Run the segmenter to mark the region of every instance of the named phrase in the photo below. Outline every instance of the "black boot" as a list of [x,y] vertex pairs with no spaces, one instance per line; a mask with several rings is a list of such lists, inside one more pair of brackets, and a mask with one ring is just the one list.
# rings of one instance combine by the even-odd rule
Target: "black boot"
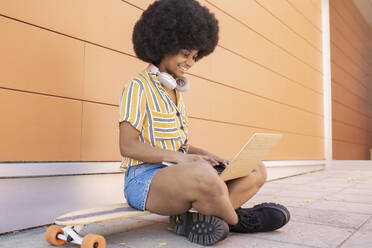
[[174,232],[180,235],[186,236],[189,241],[202,245],[211,245],[220,241],[224,239],[228,236],[229,232],[229,228],[227,223],[223,220],[215,216],[203,215],[205,214],[187,212],[187,213],[175,216],[170,216],[170,224]]
[[252,208],[240,208],[236,210],[237,216],[238,214],[239,221],[236,225],[230,226],[230,231],[234,232],[245,233],[266,232],[275,230],[280,228],[286,224],[290,219],[290,214],[287,208],[282,205],[274,203],[261,203],[263,204],[256,205]]

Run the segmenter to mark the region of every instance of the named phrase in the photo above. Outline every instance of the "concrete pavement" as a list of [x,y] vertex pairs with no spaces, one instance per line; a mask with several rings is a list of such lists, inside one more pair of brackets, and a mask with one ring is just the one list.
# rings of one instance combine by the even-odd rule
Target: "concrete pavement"
[[[249,207],[262,202],[275,202],[280,203],[288,207],[291,213],[291,221],[281,229],[270,233],[244,234],[231,233],[227,239],[215,245],[215,247],[253,247],[268,248],[323,247],[345,247],[368,248],[372,247],[372,166],[350,164],[346,166],[332,167],[326,170],[269,182],[265,184],[258,194],[248,202],[245,206]],[[147,216],[104,223],[94,224],[87,226],[82,233],[95,233],[104,235],[107,241],[107,247],[130,248],[149,247],[179,247],[184,248],[201,246],[188,242],[184,237],[175,235],[172,231],[168,230],[168,218],[155,215]],[[44,242],[44,233],[47,227],[42,227],[20,232],[0,235],[0,248],[21,248],[38,247],[42,248],[53,247]],[[79,247],[71,244],[64,247]]]

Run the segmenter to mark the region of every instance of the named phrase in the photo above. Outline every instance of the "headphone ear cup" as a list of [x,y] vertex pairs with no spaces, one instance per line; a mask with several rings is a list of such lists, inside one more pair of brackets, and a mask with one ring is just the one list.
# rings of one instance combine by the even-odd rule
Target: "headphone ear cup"
[[176,88],[177,84],[175,79],[169,74],[165,72],[160,72],[157,76],[160,83],[161,83],[167,88],[171,90],[174,90]]
[[184,92],[188,90],[189,90],[190,86],[188,79],[185,77],[180,77],[175,80],[177,85],[176,88],[179,91]]

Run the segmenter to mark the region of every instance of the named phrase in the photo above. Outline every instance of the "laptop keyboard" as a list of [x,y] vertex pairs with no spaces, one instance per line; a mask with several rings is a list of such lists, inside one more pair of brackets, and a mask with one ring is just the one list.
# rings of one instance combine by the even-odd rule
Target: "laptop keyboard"
[[225,167],[222,165],[216,165],[218,166],[214,166],[214,167],[218,173],[219,175],[224,171]]

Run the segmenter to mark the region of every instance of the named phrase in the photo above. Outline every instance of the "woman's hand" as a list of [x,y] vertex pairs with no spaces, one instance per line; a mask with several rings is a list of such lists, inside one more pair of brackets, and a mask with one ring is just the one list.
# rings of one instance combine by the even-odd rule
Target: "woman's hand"
[[215,160],[212,158],[206,155],[194,154],[185,154],[179,153],[179,155],[177,158],[176,162],[179,163],[196,163],[207,162],[212,165],[215,163]]
[[221,165],[225,167],[229,165],[230,161],[228,160],[223,159],[218,156],[211,153],[205,150],[189,145],[188,155],[189,154],[190,154],[202,156],[206,160],[213,166]]
[[209,158],[211,162],[212,166],[216,166],[220,164],[221,165],[225,167],[229,165],[230,161],[228,160],[224,160],[226,159],[221,158],[218,156],[211,153],[206,154],[208,155],[203,155],[208,157],[209,157]]

